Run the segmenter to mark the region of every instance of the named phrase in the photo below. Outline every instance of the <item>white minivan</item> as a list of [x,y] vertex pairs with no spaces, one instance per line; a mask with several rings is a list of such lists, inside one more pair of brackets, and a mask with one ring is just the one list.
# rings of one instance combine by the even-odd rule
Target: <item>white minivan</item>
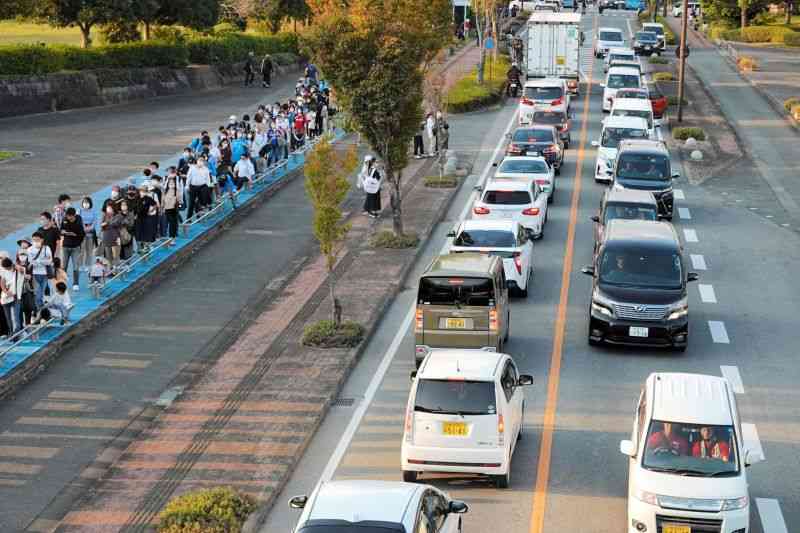
[[662,140],[657,137],[654,117],[652,109],[652,105],[649,99],[629,98],[615,98],[612,105],[609,117],[635,117],[642,118],[647,122],[648,130],[649,139]]
[[642,140],[650,138],[647,122],[643,118],[635,117],[618,117],[611,116],[604,119],[600,139],[592,142],[592,146],[597,148],[597,156],[595,166],[595,182],[612,182],[613,170],[617,155],[620,142],[626,139],[637,139]]
[[610,111],[617,90],[624,88],[642,88],[642,82],[639,70],[627,67],[610,67],[606,77],[605,82],[601,85],[604,89],[603,93],[602,110],[605,112]]
[[401,452],[401,463],[404,481],[415,481],[421,472],[470,473],[488,475],[499,488],[507,488],[510,482],[512,456],[518,439],[521,435],[525,400],[522,387],[533,384],[533,376],[519,373],[511,356],[501,353],[478,350],[439,349],[431,351],[412,375],[413,382],[407,405]]
[[620,442],[620,451],[629,457],[628,523],[626,531],[633,533],[649,532],[686,533],[709,531],[721,533],[747,533],[749,526],[749,500],[746,467],[763,459],[760,449],[748,448],[744,440],[733,388],[725,378],[706,375],[678,373],[654,373],[649,375],[641,392],[634,419],[631,439]]
[[625,47],[625,40],[623,32],[620,29],[611,27],[599,27],[595,40],[594,47],[594,55],[598,58],[605,56],[611,48],[620,48]]

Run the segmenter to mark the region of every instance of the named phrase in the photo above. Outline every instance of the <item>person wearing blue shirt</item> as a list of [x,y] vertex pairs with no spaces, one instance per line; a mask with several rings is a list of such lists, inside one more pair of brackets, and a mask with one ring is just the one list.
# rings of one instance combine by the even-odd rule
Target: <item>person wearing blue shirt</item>
[[241,155],[247,152],[247,141],[243,138],[238,138],[233,140],[231,144],[232,154],[232,161],[240,161]]

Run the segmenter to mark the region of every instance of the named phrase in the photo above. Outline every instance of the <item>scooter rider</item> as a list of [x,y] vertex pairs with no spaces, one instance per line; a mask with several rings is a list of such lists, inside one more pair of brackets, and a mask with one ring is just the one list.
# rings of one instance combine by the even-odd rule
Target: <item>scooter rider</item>
[[[518,67],[516,63],[512,63],[512,65],[507,72],[507,95],[511,96],[513,91],[513,96],[516,97],[520,85],[520,81],[521,71]],[[511,88],[513,84],[516,84],[516,87]]]

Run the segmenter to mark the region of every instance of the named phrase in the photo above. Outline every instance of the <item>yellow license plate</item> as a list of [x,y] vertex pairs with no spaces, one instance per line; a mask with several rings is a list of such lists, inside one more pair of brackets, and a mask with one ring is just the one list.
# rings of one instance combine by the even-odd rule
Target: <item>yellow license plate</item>
[[466,423],[460,422],[443,422],[443,434],[451,436],[467,436],[467,430]]
[[556,60],[557,65],[564,65],[565,63],[565,57],[563,56],[558,56],[557,55]]
[[662,533],[691,533],[691,527],[684,525],[664,524],[662,527]]
[[446,318],[446,329],[465,329],[466,325],[465,319],[461,318]]

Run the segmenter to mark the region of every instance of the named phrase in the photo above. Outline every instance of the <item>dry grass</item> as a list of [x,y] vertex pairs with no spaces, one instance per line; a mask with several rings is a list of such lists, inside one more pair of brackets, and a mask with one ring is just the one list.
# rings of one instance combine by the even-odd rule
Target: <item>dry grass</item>
[[[46,24],[40,24],[29,22],[21,22],[14,20],[0,20],[0,45],[21,44],[35,44],[40,43],[53,44],[80,45],[81,33],[78,28],[55,28]],[[94,30],[92,34],[93,39],[97,38]]]

